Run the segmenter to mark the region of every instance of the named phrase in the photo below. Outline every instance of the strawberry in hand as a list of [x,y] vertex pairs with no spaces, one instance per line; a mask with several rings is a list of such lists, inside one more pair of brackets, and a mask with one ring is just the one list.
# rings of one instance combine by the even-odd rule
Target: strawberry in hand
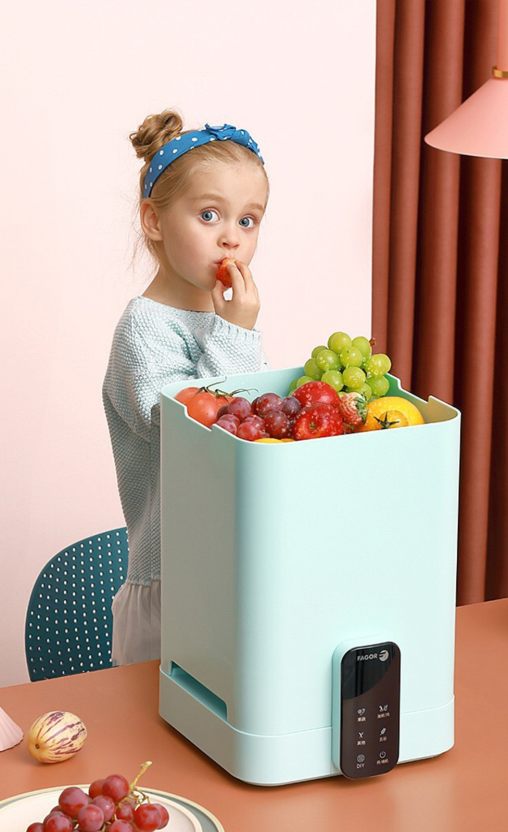
[[229,264],[234,264],[235,260],[232,258],[224,258],[220,263],[217,270],[216,279],[222,283],[226,289],[232,288],[232,282],[230,274],[228,268]]

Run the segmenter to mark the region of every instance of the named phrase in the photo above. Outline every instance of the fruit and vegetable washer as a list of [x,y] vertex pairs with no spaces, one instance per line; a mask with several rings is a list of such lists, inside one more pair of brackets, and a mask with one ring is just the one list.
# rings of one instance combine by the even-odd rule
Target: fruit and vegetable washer
[[[243,441],[215,425],[211,430],[188,417],[185,407],[172,397],[189,382],[168,384],[161,396],[162,645],[160,676],[160,712],[164,719],[235,777],[257,785],[273,785],[342,774],[354,778],[386,773],[399,763],[435,756],[451,748],[454,741],[454,641],[460,415],[456,409],[431,396],[427,402],[401,389],[399,380],[390,375],[390,395],[401,395],[413,401],[424,415],[425,425],[277,444]],[[230,377],[225,389],[252,388],[286,395],[290,381],[303,372],[299,367]],[[209,384],[216,379],[203,379],[192,384]]]

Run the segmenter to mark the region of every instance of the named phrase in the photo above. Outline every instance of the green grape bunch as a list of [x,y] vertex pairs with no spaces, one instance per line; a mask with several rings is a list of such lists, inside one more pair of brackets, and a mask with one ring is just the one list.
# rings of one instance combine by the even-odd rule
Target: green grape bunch
[[331,334],[326,345],[317,345],[304,365],[304,374],[290,382],[289,394],[298,387],[310,381],[322,381],[327,383],[340,393],[360,392],[367,401],[385,396],[389,392],[390,382],[387,376],[391,368],[391,360],[385,353],[372,353],[375,341],[362,336],[351,338],[346,332],[338,331]]

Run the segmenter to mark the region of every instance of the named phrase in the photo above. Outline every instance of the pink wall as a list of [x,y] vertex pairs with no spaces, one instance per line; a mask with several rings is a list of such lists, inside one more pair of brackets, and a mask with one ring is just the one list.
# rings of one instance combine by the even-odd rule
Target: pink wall
[[79,538],[123,524],[101,397],[101,385],[114,326],[129,297],[142,293],[149,278],[149,263],[141,258],[131,270],[138,164],[127,137],[147,114],[173,105],[183,113],[187,127],[227,122],[248,128],[260,144],[271,181],[271,200],[252,269],[263,303],[259,324],[265,334],[265,349],[273,366],[297,365],[336,328],[369,335],[371,292],[371,233],[375,47],[375,1],[328,0],[310,5],[287,0],[239,4],[236,0],[151,3],[149,15],[134,1],[78,3],[50,0],[42,4],[11,4],[4,10],[2,35],[1,146],[3,198],[1,205],[2,323],[2,500],[0,686],[26,680],[23,633],[25,610],[32,585],[42,565],[57,551]]

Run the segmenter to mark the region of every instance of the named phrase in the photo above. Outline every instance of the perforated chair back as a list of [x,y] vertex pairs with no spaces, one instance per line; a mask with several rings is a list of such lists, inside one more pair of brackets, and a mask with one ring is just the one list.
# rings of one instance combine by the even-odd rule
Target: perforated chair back
[[127,571],[128,549],[127,529],[123,527],[95,535],[77,542],[55,555],[41,571],[31,593],[25,621],[25,652],[30,680],[34,681],[111,667],[112,598],[124,581]]

